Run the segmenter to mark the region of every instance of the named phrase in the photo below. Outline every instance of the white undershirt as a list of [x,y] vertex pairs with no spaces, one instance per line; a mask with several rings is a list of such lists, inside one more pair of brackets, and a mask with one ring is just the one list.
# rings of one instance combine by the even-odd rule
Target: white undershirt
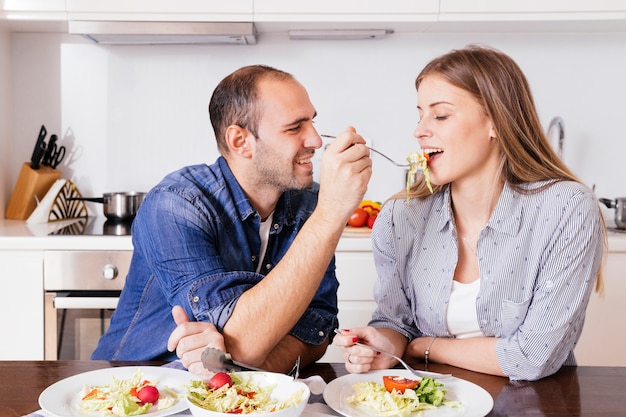
[[483,336],[479,327],[476,310],[476,300],[480,287],[480,279],[470,283],[461,283],[453,280],[451,293],[447,311],[447,320],[448,332],[458,338],[466,338]]
[[259,259],[256,271],[258,274],[260,270],[264,259],[264,258],[267,247],[269,237],[269,233],[273,219],[273,212],[263,221],[261,221],[259,231],[261,241],[261,245],[260,250]]

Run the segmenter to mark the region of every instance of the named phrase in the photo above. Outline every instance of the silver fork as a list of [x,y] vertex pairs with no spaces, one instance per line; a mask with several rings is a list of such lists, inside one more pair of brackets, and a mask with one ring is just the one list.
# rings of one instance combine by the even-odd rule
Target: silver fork
[[[372,152],[376,153],[384,158],[393,164],[399,167],[408,167],[411,165],[409,164],[402,164],[397,162],[391,158],[379,151],[369,146],[367,146]],[[335,138],[335,136],[331,135],[322,134],[319,136],[326,138]]]
[[[391,357],[395,359],[407,370],[417,376],[422,377],[429,377],[439,379],[443,379],[452,377],[452,374],[444,374],[433,372],[427,371],[423,371],[415,369],[410,366],[398,356],[392,353],[369,345],[359,342],[355,342],[354,344],[371,350],[377,352],[384,354]],[[335,329],[335,334],[341,335],[341,331],[339,329]]]
[[299,368],[301,360],[301,358],[299,355],[293,367],[287,374],[288,376],[292,376],[294,381],[295,380],[298,379],[299,375]]

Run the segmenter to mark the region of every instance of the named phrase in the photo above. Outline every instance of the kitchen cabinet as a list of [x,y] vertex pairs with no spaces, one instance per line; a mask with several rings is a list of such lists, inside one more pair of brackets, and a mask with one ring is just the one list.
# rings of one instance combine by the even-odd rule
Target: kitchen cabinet
[[298,22],[305,21],[313,21],[317,22],[330,21],[356,22],[363,21],[367,22],[408,21],[435,21],[439,8],[439,0],[393,0],[381,1],[343,0],[339,1],[333,0],[321,0],[313,2],[296,2],[288,0],[255,0],[254,5],[254,18],[256,22],[273,21],[283,22],[288,21]]
[[623,319],[626,315],[626,251],[622,252],[610,252],[607,258],[604,277],[605,287],[603,295],[593,294],[589,303],[582,335],[575,350],[575,354],[579,365],[594,366],[626,366],[626,333]]
[[541,0],[514,0],[505,2],[497,0],[478,0],[470,2],[463,0],[440,0],[440,13],[439,17],[441,21],[573,21],[619,20],[624,21],[626,17],[626,0],[608,0],[591,2],[583,0],[553,0],[549,1]]
[[253,0],[231,0],[227,1],[211,0],[135,0],[131,1],[125,0],[66,0],[69,20],[154,21],[230,21],[234,22],[243,21],[252,21],[253,5]]
[[0,360],[32,360],[43,359],[44,334],[43,313],[44,301],[42,275],[43,271],[43,251],[0,250],[0,277],[4,289],[0,311],[0,332],[3,341],[0,345]]
[[5,0],[0,2],[0,29],[11,32],[16,31],[43,32],[63,32],[67,31],[67,16],[65,0]]
[[626,12],[626,0],[605,0],[592,2],[585,0],[511,0],[504,2],[500,0],[475,0],[471,2],[464,0],[440,0],[440,13],[461,13],[484,14],[509,14],[531,13],[535,14],[556,13],[580,13],[584,19],[586,12],[591,16],[600,13],[622,13]]
[[[521,31],[626,31],[626,0],[607,0],[592,2],[584,0],[529,0],[515,0],[504,2],[497,0],[480,0],[469,2],[465,0],[389,0],[385,2],[370,0],[321,0],[314,2],[297,2],[286,0],[232,0],[227,2],[215,0],[109,0],[6,0],[1,4],[0,19],[6,21],[12,19],[20,30],[29,30],[28,21],[39,20],[77,21],[228,22],[254,22],[259,32],[283,32],[294,29],[381,29],[398,32],[467,32],[496,31],[500,32]],[[61,26],[57,31],[66,31],[65,26]]]
[[[336,274],[340,284],[338,292],[338,306],[339,310],[338,317],[340,329],[344,328],[359,327],[367,325],[375,308],[375,303],[373,297],[373,288],[376,277],[376,271],[374,266],[369,233],[366,237],[356,238],[343,238],[335,253],[336,269]],[[343,362],[342,350],[338,346],[331,345],[324,356],[318,361],[322,362]],[[350,241],[356,244],[350,245]]]
[[8,19],[22,19],[45,20],[66,19],[66,7],[65,0],[5,0],[0,3],[0,8],[3,18]]

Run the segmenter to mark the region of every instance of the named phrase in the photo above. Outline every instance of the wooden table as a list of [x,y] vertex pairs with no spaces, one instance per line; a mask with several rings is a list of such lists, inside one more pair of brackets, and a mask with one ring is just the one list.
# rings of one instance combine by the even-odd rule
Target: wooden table
[[[511,382],[506,378],[485,375],[447,366],[434,364],[430,366],[430,370],[445,373],[451,373],[455,376],[477,384],[490,393],[494,399],[494,408],[488,416],[590,416],[605,417],[626,416],[626,367],[564,367],[557,374],[536,382]],[[91,370],[117,366],[152,365],[158,366],[163,363],[146,362],[69,361],[0,361],[0,417],[20,417],[40,409],[38,402],[39,395],[48,386],[67,377]],[[302,377],[319,374],[327,381],[346,374],[344,364],[316,364],[302,370]]]

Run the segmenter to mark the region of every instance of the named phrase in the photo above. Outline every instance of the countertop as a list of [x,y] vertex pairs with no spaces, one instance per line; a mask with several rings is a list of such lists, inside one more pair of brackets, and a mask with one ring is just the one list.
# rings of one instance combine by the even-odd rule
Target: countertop
[[[0,219],[0,250],[133,250],[131,236],[95,235],[58,235],[50,234],[73,222],[71,221],[35,224],[28,224],[24,221],[16,220]],[[342,251],[371,251],[370,229],[346,227],[345,231],[338,245],[337,250]],[[609,252],[626,252],[626,230],[620,232],[610,227],[608,235],[608,246]]]
[[[21,220],[0,219],[0,250],[133,250],[131,236],[99,235],[75,235],[51,234],[77,221],[76,220],[35,224],[29,224]],[[353,230],[355,228],[347,228],[337,247],[337,251],[371,251],[371,246],[369,229]],[[98,227],[102,227],[103,222],[97,218]],[[626,234],[624,247],[626,251]]]

